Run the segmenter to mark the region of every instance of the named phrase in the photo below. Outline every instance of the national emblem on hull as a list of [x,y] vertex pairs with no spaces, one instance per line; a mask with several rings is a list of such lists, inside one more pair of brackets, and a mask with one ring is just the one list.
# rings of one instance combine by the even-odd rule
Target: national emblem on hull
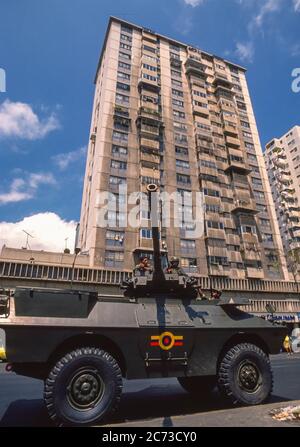
[[150,345],[154,347],[160,347],[161,349],[166,351],[171,349],[175,346],[183,346],[183,336],[174,335],[173,333],[169,332],[165,332],[159,335],[155,335],[151,336],[151,340]]

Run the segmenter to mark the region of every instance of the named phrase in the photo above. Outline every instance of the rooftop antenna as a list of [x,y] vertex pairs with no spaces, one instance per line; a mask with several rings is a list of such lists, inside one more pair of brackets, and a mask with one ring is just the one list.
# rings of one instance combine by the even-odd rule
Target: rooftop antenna
[[32,238],[33,238],[35,237],[31,235],[31,234],[24,230],[22,230],[26,235],[26,246],[22,248],[29,249],[27,248],[31,249],[29,243],[29,237]]

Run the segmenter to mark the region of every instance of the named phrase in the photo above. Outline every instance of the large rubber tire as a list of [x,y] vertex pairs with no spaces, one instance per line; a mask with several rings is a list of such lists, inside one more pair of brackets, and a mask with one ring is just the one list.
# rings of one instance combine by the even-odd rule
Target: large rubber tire
[[67,354],[56,363],[45,382],[44,393],[44,400],[50,417],[58,426],[79,426],[90,425],[102,421],[115,410],[120,400],[122,389],[122,376],[120,368],[116,360],[108,353],[98,348],[90,347],[84,347],[75,350]]
[[248,343],[242,343],[230,348],[221,361],[218,370],[218,385],[221,393],[235,405],[258,405],[266,401],[269,397],[273,388],[273,376],[269,358],[258,346]]
[[217,376],[199,376],[197,377],[178,377],[178,381],[183,388],[188,392],[197,396],[208,396],[213,390],[217,384]]

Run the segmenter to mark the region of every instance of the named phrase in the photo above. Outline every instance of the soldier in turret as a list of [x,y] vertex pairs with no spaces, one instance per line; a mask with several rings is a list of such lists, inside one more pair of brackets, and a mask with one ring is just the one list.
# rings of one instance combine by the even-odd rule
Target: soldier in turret
[[136,276],[136,274],[140,276],[145,276],[152,273],[153,270],[150,264],[149,260],[147,256],[143,256],[139,258],[141,259],[140,260],[139,264],[136,265],[134,269],[134,273]]
[[165,273],[168,274],[176,274],[179,276],[188,276],[184,271],[179,265],[179,258],[177,257],[172,257],[167,268],[165,269]]

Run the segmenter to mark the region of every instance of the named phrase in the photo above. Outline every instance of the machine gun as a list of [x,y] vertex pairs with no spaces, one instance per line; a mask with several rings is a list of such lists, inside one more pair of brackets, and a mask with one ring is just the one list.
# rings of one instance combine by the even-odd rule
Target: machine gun
[[158,187],[154,184],[148,184],[147,188],[149,207],[151,215],[151,221],[153,248],[153,271],[140,272],[135,269],[131,278],[123,282],[121,287],[125,290],[124,295],[131,297],[151,296],[152,294],[159,295],[163,294],[172,297],[178,297],[194,299],[198,297],[198,289],[196,286],[198,282],[197,278],[191,277],[185,274],[179,269],[178,273],[168,273],[163,271],[160,246],[159,214],[159,206]]

